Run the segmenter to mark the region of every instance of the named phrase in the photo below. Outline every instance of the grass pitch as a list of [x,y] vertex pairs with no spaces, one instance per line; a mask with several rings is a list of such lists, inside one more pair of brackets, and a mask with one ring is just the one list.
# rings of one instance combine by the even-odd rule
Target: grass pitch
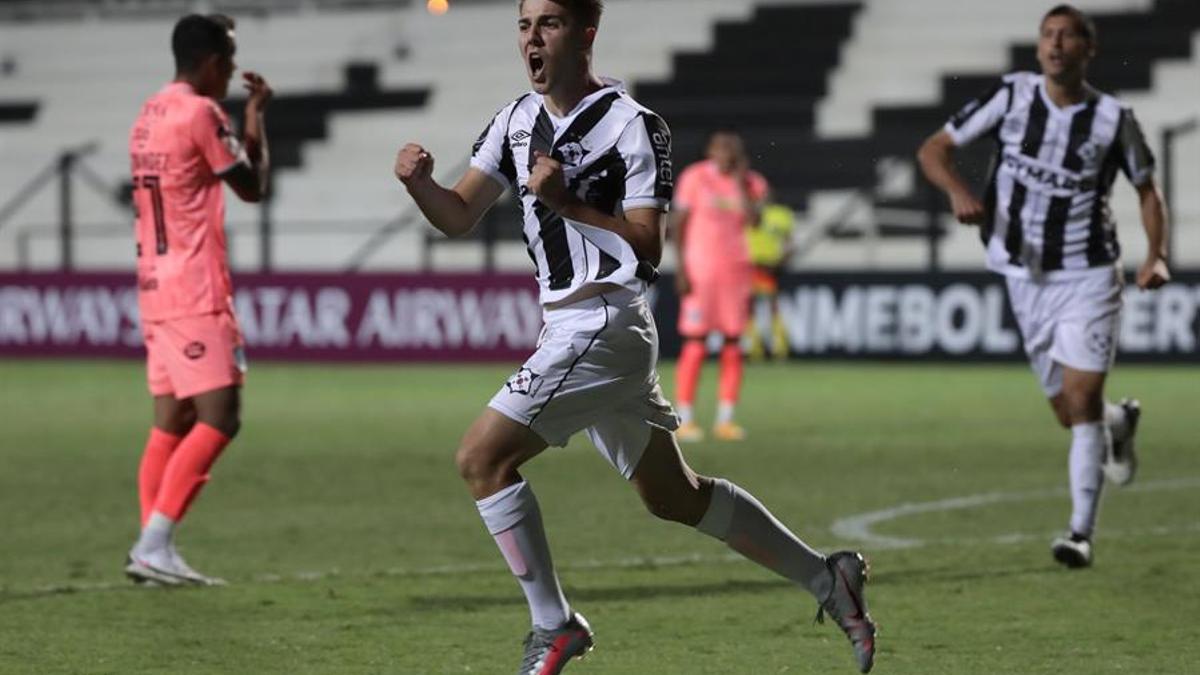
[[[452,453],[464,428],[511,370],[497,367],[322,367],[255,364],[246,389],[243,433],[218,464],[212,480],[180,532],[180,547],[195,567],[233,582],[227,589],[136,590],[121,578],[122,560],[137,531],[135,471],[150,414],[139,364],[96,362],[2,362],[0,371],[0,673],[512,673],[528,621],[524,602],[453,470]],[[869,598],[881,629],[877,673],[1195,673],[1200,659],[1196,623],[1200,614],[1200,461],[1196,458],[1200,370],[1118,366],[1109,393],[1139,396],[1145,411],[1138,440],[1143,466],[1135,486],[1105,493],[1095,568],[1071,573],[1052,563],[1047,542],[1066,523],[1066,433],[1056,427],[1027,368],[832,364],[751,367],[740,414],[751,435],[743,444],[701,443],[684,449],[698,471],[730,478],[754,493],[801,536],[822,549],[861,547],[874,563]],[[597,649],[572,674],[853,673],[849,646],[833,625],[813,626],[814,601],[693,530],[656,521],[646,514],[632,491],[580,437],[567,449],[550,450],[524,471],[537,492],[568,597],[597,630]]]

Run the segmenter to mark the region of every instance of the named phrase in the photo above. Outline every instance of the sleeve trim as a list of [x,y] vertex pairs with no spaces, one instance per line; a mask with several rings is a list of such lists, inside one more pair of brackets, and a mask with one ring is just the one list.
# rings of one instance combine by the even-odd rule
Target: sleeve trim
[[483,173],[496,182],[502,187],[506,189],[510,188],[511,184],[507,177],[503,175],[500,171],[489,166],[482,160],[472,157],[470,161],[470,166]]
[[642,197],[633,197],[623,200],[622,204],[623,210],[627,211],[644,208],[654,208],[663,211],[668,211],[670,206],[670,200],[660,198],[651,196],[646,196]]

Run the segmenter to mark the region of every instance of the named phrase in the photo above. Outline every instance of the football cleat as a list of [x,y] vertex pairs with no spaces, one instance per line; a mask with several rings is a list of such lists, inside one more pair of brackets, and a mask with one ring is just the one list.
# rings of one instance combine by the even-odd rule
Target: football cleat
[[820,603],[816,618],[817,623],[823,623],[825,614],[829,615],[839,626],[851,643],[860,672],[867,673],[872,669],[874,659],[876,627],[869,613],[864,593],[864,587],[868,577],[869,567],[867,561],[859,552],[841,551],[828,556],[826,563],[832,577],[832,585],[828,597]]
[[182,576],[189,582],[195,585],[208,586],[224,586],[228,583],[223,579],[216,577],[211,577],[203,574],[190,567],[178,552],[174,545],[169,546],[169,552],[174,566],[174,570]]
[[132,551],[127,557],[124,573],[137,584],[147,586],[182,586],[186,585],[209,586],[225,585],[226,581],[212,577],[208,577],[196,571],[187,564],[172,547],[146,553]]
[[1122,439],[1114,438],[1109,452],[1103,461],[1102,468],[1107,480],[1118,486],[1125,486],[1132,482],[1135,476],[1137,468],[1137,459],[1134,442],[1140,415],[1140,403],[1135,399],[1126,398],[1121,400],[1119,404],[1124,410],[1125,416],[1125,432]]
[[536,627],[526,636],[524,643],[524,653],[518,675],[558,675],[572,658],[582,659],[594,646],[594,635],[589,625],[581,614],[573,613],[567,623],[561,627],[553,630],[548,630]]
[[1092,547],[1089,538],[1074,534],[1069,534],[1068,536],[1060,537],[1052,542],[1051,551],[1055,560],[1068,568],[1076,569],[1089,567],[1092,563]]
[[746,432],[744,428],[734,422],[730,421],[715,425],[713,429],[713,434],[716,439],[724,441],[740,441],[746,439]]
[[125,575],[135,583],[139,585],[148,587],[159,586],[181,586],[189,583],[185,578],[173,572],[172,562],[167,551],[163,550],[142,555],[131,552],[127,555],[124,571]]
[[703,441],[705,437],[705,433],[701,427],[693,422],[685,422],[676,429],[675,434],[678,441],[684,443],[690,443]]

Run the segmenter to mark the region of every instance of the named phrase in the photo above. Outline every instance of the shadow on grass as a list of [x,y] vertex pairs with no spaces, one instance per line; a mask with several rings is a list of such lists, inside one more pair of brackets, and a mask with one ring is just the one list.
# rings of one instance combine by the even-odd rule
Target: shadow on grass
[[[668,583],[661,585],[641,585],[576,588],[565,588],[565,594],[574,602],[604,602],[651,601],[674,598],[705,597],[768,593],[786,589],[794,589],[796,585],[781,579],[733,580],[695,584],[676,585]],[[958,567],[900,569],[873,573],[868,587],[908,584],[953,583],[1063,573],[1051,564],[1000,569],[985,567],[970,569]],[[525,597],[513,587],[512,593],[504,595],[466,595],[450,594],[409,596],[408,607],[419,611],[476,610],[491,607],[525,604]]]
[[[615,587],[565,588],[565,594],[574,602],[614,602],[728,595],[768,593],[790,588],[794,584],[778,579],[748,581],[743,580],[681,585],[635,585]],[[409,598],[409,606],[421,611],[470,610],[496,606],[525,605],[525,598],[515,587],[512,593],[504,596],[462,595],[414,596]]]

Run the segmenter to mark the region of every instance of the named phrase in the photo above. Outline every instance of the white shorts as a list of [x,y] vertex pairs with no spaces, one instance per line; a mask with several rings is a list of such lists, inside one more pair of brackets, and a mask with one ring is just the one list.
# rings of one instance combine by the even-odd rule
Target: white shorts
[[1011,306],[1024,340],[1025,351],[1047,397],[1053,398],[1062,391],[1062,366],[1085,372],[1108,372],[1114,361],[1119,333],[1124,281],[1120,271],[1114,268],[1080,278],[1053,282],[1042,282],[1010,277],[1006,278]]
[[644,295],[627,290],[619,290],[577,302],[567,307],[544,311],[545,325],[536,351],[488,403],[491,408],[530,428],[551,446],[565,446],[573,434],[584,429],[601,454],[627,479],[631,477],[649,441],[652,427],[674,431],[680,421],[663,395],[655,367],[658,355],[658,334]]

